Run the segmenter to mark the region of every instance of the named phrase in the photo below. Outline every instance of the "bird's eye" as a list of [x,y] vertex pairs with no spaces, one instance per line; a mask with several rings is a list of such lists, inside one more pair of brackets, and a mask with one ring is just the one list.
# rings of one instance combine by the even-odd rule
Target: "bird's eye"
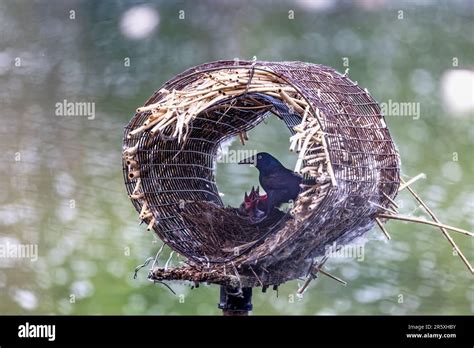
[[258,155],[258,159],[261,159],[263,157],[260,155]]

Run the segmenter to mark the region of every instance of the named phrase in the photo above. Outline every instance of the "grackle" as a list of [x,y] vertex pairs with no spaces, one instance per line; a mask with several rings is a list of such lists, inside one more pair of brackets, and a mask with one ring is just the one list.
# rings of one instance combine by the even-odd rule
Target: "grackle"
[[253,164],[259,171],[259,180],[260,184],[267,194],[266,214],[272,211],[273,208],[277,208],[282,204],[296,199],[300,191],[300,185],[302,181],[302,178],[291,170],[284,167],[276,158],[269,154],[264,152],[260,152],[253,156],[240,161],[239,164]]

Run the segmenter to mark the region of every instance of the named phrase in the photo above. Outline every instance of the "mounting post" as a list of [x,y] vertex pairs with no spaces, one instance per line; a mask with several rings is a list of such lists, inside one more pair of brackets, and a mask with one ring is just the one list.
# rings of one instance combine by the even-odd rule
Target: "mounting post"
[[250,287],[242,288],[242,292],[238,295],[234,295],[235,289],[229,288],[221,285],[220,290],[220,301],[218,305],[218,308],[222,309],[222,314],[225,316],[247,316],[253,307],[251,302],[252,298],[252,288]]

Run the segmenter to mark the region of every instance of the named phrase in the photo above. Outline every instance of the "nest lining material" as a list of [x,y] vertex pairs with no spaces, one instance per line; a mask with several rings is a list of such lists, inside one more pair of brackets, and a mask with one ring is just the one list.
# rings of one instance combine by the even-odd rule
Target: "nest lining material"
[[[325,246],[334,242],[343,245],[368,231],[374,224],[376,214],[390,205],[399,185],[399,157],[377,104],[368,94],[345,76],[328,67],[298,62],[249,62],[219,61],[192,68],[169,81],[140,108],[125,130],[123,158],[126,184],[130,196],[143,221],[170,247],[188,259],[187,266],[171,270],[156,268],[151,275],[154,280],[182,279],[235,285],[236,278],[241,286],[249,286],[278,284],[303,275],[316,257],[323,255]],[[215,184],[214,172],[217,149],[222,141],[238,135],[244,143],[247,131],[262,122],[271,111],[285,122],[291,132],[289,149],[298,153],[295,171],[304,175],[305,184],[289,214],[274,213],[260,225],[236,215],[236,209],[224,207]]]

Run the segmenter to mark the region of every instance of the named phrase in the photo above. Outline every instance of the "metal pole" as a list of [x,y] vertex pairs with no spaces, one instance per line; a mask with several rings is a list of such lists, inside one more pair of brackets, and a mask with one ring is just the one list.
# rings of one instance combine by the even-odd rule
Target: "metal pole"
[[253,307],[251,302],[252,296],[252,288],[250,287],[242,288],[242,291],[239,295],[235,294],[235,289],[229,288],[221,285],[220,290],[220,301],[217,307],[221,309],[224,316],[247,316]]

